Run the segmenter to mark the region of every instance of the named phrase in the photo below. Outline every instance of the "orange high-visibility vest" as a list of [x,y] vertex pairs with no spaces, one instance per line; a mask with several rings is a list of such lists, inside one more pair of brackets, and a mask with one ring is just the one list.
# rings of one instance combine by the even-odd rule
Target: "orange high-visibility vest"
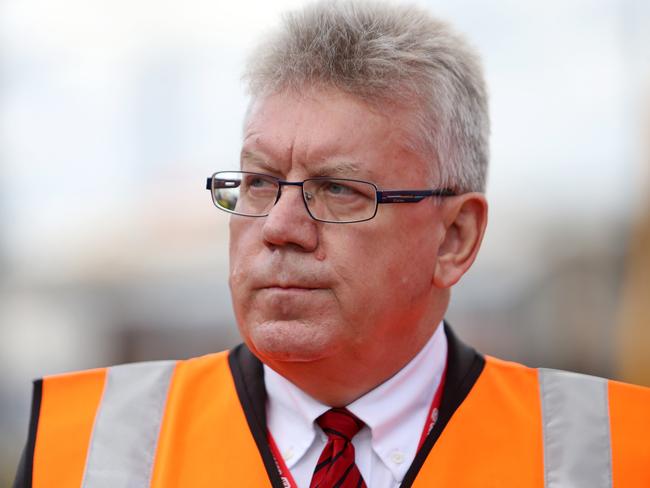
[[[243,345],[229,353],[220,353],[184,361],[142,363],[48,377],[36,382],[30,439],[26,452],[24,485],[37,488],[98,487],[260,487],[283,486],[266,441],[262,366]],[[402,486],[429,487],[650,487],[650,389],[560,371],[537,369],[482,356],[461,344],[448,329],[449,351],[447,375],[439,419],[405,477]]]

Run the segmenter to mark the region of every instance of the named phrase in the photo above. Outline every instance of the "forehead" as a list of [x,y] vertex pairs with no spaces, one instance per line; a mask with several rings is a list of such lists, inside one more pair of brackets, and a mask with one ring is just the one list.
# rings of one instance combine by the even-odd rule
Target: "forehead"
[[427,177],[429,165],[418,154],[408,148],[405,130],[408,113],[388,105],[381,111],[360,100],[336,90],[311,90],[305,93],[284,92],[266,97],[254,103],[245,126],[242,154],[242,165],[244,169],[272,170],[284,175],[300,172],[312,176],[333,173],[350,176],[372,178],[379,183],[396,171],[407,169],[409,174]]

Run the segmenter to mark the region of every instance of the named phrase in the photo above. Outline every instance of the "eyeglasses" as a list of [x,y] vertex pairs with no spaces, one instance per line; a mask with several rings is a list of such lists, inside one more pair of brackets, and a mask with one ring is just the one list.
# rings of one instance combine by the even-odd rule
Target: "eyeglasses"
[[350,223],[370,220],[376,215],[378,204],[395,203],[416,203],[427,197],[443,197],[454,196],[455,192],[450,189],[412,190],[379,190],[375,184],[366,181],[350,179],[323,177],[317,177],[295,182],[286,181],[266,174],[237,171],[215,172],[208,180],[206,189],[211,190],[212,199],[217,208],[233,214],[251,217],[266,217],[280,198],[284,186],[301,186],[303,199],[307,212],[314,220],[332,223]]

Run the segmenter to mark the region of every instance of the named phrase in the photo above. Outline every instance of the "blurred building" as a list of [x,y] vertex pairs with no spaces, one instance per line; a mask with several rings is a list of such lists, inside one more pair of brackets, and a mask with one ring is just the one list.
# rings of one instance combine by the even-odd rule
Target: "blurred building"
[[646,124],[642,131],[645,148],[644,164],[639,172],[644,180],[639,206],[632,224],[631,237],[628,249],[625,273],[625,284],[622,295],[621,308],[619,315],[620,325],[617,344],[618,348],[617,367],[618,373],[623,380],[650,386],[650,223],[650,75],[648,80]]
[[650,342],[650,206],[648,211],[640,221],[634,230],[630,247],[630,253],[627,260],[626,279],[620,316],[620,323],[618,347],[618,376],[627,381],[650,386],[650,350],[648,346]]

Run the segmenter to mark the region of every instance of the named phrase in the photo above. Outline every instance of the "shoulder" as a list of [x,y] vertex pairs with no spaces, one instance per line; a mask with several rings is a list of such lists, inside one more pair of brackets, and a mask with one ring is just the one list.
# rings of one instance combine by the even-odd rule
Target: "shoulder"
[[537,368],[529,367],[519,363],[508,361],[485,355],[485,366],[480,379],[493,387],[535,389],[542,395],[562,392],[567,395],[603,394],[611,401],[635,404],[642,403],[646,405],[650,400],[650,388],[605,378],[563,370],[544,368]]
[[650,388],[644,386],[627,383],[621,381],[568,371],[541,367],[537,368],[531,367],[515,362],[504,360],[490,356],[485,356],[486,363],[484,372],[488,376],[493,376],[512,381],[521,380],[532,381],[542,389],[556,385],[568,386],[591,385],[602,385],[610,396],[621,397],[633,402],[646,400],[650,400]]
[[225,351],[198,357],[179,360],[166,360],[148,361],[114,365],[107,367],[69,372],[47,376],[34,381],[35,385],[41,384],[42,392],[49,396],[56,395],[62,388],[68,395],[76,390],[81,394],[97,394],[97,389],[102,389],[119,385],[125,388],[139,388],[171,381],[174,376],[189,371],[200,373],[205,370],[227,366],[229,351]]
[[[49,459],[57,460],[57,453],[66,453],[65,449],[50,449],[49,444],[59,444],[64,439],[70,439],[70,444],[87,445],[95,427],[100,410],[102,415],[117,419],[145,419],[155,411],[162,412],[172,391],[180,391],[182,395],[194,389],[204,390],[218,388],[224,389],[223,383],[233,382],[229,364],[229,350],[190,359],[142,362],[49,375],[34,381],[28,438],[14,486],[31,486],[35,452],[47,450]],[[74,464],[74,459],[59,459],[63,465]],[[82,465],[83,459],[79,458],[77,464]]]

